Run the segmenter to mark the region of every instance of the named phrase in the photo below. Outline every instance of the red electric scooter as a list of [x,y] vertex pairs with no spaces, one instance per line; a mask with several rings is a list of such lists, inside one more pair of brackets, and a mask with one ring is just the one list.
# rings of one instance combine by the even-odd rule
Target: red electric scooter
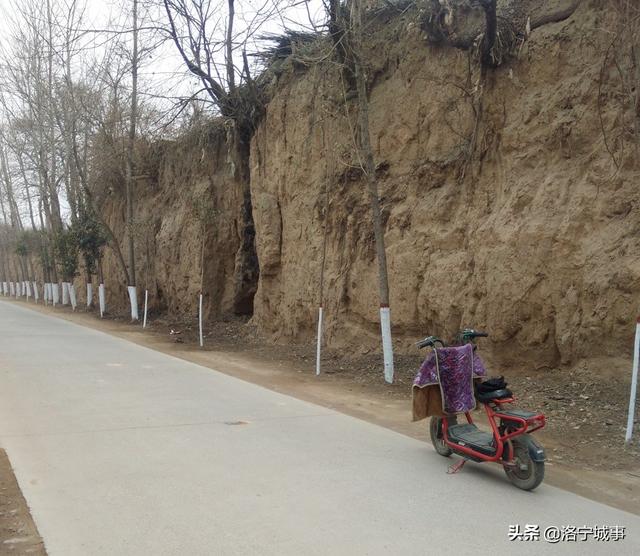
[[[543,482],[545,455],[544,449],[534,439],[530,434],[545,426],[545,416],[541,413],[528,411],[512,407],[516,399],[501,378],[490,379],[476,386],[476,400],[483,406],[492,432],[486,432],[478,428],[474,423],[470,412],[465,413],[466,423],[457,423],[457,414],[441,417],[432,416],[430,424],[430,435],[434,447],[440,455],[447,457],[454,453],[462,457],[461,461],[450,467],[449,472],[454,474],[469,460],[476,462],[494,462],[502,465],[509,480],[517,487],[524,490],[533,490]],[[476,338],[488,335],[471,329],[465,329],[458,336],[461,344],[474,343]],[[438,337],[431,336],[417,343],[418,348],[430,347],[435,348],[436,344],[445,345]]]

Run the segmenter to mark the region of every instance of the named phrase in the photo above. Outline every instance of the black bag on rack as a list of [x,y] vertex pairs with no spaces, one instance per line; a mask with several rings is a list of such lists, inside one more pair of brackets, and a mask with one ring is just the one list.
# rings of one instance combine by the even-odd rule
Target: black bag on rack
[[482,382],[477,383],[477,394],[483,394],[493,392],[499,390],[506,389],[507,385],[506,381],[504,380],[504,376],[490,378]]
[[512,396],[512,392],[507,388],[507,384],[502,375],[498,377],[493,377],[481,382],[476,383],[476,397],[479,402],[486,403],[498,399],[510,398]]

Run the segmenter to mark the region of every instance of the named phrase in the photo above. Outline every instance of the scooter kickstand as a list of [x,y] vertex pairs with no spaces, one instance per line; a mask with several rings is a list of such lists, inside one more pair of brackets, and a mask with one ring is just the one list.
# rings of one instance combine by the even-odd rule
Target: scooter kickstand
[[460,471],[465,464],[468,460],[466,459],[461,459],[461,460],[454,464],[448,467],[447,474],[454,474]]

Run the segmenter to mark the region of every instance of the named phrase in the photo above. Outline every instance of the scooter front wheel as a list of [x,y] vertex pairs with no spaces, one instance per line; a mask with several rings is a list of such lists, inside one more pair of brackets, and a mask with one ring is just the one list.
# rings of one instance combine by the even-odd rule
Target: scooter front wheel
[[437,453],[445,457],[449,457],[454,452],[448,447],[443,438],[442,425],[443,417],[432,416],[430,423],[430,435],[432,443]]
[[505,473],[513,485],[523,490],[533,490],[541,484],[544,478],[545,470],[544,461],[534,461],[531,457],[529,447],[530,440],[527,435],[514,438],[511,441],[513,448],[513,454],[514,458],[513,465],[508,466],[504,466]]

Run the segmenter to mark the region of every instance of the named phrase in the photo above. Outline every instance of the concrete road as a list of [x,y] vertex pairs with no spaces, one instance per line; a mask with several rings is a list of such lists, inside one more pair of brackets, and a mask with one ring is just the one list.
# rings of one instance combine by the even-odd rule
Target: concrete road
[[[497,466],[468,465],[458,475],[446,475],[448,460],[437,455],[427,444],[367,423],[53,317],[42,315],[13,303],[0,300],[0,443],[8,454],[50,556],[131,555],[398,555],[515,553],[640,554],[640,518],[546,485],[529,494],[512,487]],[[509,524],[549,526],[626,526],[625,540],[572,542],[508,541]]]

